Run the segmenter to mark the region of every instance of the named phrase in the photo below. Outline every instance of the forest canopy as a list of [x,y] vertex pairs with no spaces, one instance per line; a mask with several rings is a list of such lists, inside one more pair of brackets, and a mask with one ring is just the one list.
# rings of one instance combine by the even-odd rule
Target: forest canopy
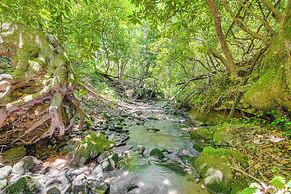
[[[201,152],[201,156],[193,164],[203,179],[209,172],[198,168],[204,165],[204,159],[213,161],[213,155],[229,165],[233,165],[233,160],[242,165],[220,170],[232,180],[226,184],[233,183],[235,171],[251,179],[258,174],[249,170],[248,174],[239,167],[253,169],[245,166],[246,162],[236,151],[249,155],[249,147],[243,145],[243,136],[247,136],[246,143],[258,133],[267,132],[259,137],[273,137],[278,132],[288,144],[291,134],[290,129],[291,107],[291,0],[97,0],[1,0],[0,5],[0,144],[7,149],[15,146],[34,145],[44,139],[48,140],[55,136],[61,142],[67,132],[77,128],[81,130],[87,127],[91,130],[97,121],[110,118],[107,114],[96,111],[94,106],[116,107],[121,104],[119,100],[153,101],[164,100],[168,105],[172,105],[174,111],[180,111],[193,117],[197,126],[189,136],[195,140],[196,132],[205,145],[194,143],[193,147]],[[91,139],[102,139],[95,157],[110,147],[112,142],[107,140],[107,136],[93,134],[77,147],[78,151],[90,144]],[[282,156],[282,166],[278,165],[284,173],[291,167],[286,164],[286,154],[280,151],[287,149],[284,141],[279,149]],[[270,182],[270,164],[265,164],[268,172],[259,175]],[[154,150],[152,155],[164,158],[160,150]],[[85,107],[93,97],[94,104],[89,110]],[[122,130],[124,118],[119,119],[118,129]],[[148,130],[157,132],[161,130],[151,126]],[[253,161],[253,155],[248,157],[248,161]],[[93,117],[104,114],[102,119]],[[217,165],[207,161],[208,166]],[[264,170],[263,165],[257,168]],[[84,151],[88,156],[92,153]],[[106,146],[100,145],[104,141]],[[262,152],[263,148],[257,148]]]

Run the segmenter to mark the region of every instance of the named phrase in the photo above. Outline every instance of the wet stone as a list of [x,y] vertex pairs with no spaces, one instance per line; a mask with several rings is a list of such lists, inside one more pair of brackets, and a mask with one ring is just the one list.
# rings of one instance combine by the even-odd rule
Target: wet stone
[[42,162],[36,158],[32,156],[26,156],[23,158],[13,166],[13,171],[21,175],[25,174],[27,172],[32,172],[36,170],[39,170],[42,166]]
[[6,188],[7,183],[7,180],[6,179],[2,179],[1,181],[0,179],[0,192],[5,186]]
[[159,159],[164,159],[166,157],[162,151],[157,148],[153,149],[150,153],[150,157],[151,156],[155,157]]
[[61,192],[58,187],[51,187],[53,188],[49,188],[46,192],[46,194],[61,194]]
[[12,167],[10,166],[6,166],[1,168],[0,169],[0,179],[3,179],[10,175],[11,171],[12,171]]

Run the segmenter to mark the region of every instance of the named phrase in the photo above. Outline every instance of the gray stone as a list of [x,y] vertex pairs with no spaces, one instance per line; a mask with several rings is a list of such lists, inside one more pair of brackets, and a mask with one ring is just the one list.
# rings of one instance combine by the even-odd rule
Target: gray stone
[[103,173],[102,166],[101,164],[97,166],[92,170],[92,174],[95,176],[97,180],[99,180],[103,177]]
[[206,185],[216,182],[222,182],[223,178],[223,173],[219,170],[211,168],[209,168],[205,174],[204,182]]
[[46,192],[46,194],[61,194],[61,192],[59,188],[57,187],[53,187],[49,188]]
[[0,190],[2,190],[5,186],[6,188],[7,182],[7,180],[6,179],[2,179],[1,181],[0,179]]
[[22,175],[26,173],[26,172],[30,172],[34,170],[34,169],[42,164],[42,162],[36,158],[32,156],[26,156],[23,158],[13,166],[13,171],[14,171],[19,174]]
[[153,149],[150,153],[150,156],[156,157],[157,158],[161,160],[161,159],[165,158],[165,156],[163,152],[157,148]]
[[0,179],[3,179],[10,175],[11,171],[12,171],[12,167],[10,166],[5,166],[1,168],[0,169]]
[[145,149],[145,147],[141,145],[138,145],[135,151],[139,154],[142,155],[144,155]]
[[111,171],[115,169],[116,165],[114,161],[110,158],[106,159],[108,160],[104,160],[101,164],[101,168],[102,166],[103,171]]
[[98,163],[100,163],[104,160],[108,158],[110,156],[110,152],[108,151],[104,151],[106,152],[101,153],[97,158]]

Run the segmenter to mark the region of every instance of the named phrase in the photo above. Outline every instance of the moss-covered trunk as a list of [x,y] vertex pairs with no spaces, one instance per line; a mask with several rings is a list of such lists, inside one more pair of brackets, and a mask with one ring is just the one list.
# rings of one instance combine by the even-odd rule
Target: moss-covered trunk
[[266,111],[274,109],[280,109],[285,111],[291,111],[291,2],[289,1],[286,11],[284,19],[282,22],[280,31],[276,34],[272,40],[271,45],[263,58],[262,63],[263,65],[261,70],[259,73],[260,77],[249,89],[244,96],[244,100],[248,103],[253,107],[260,110]]
[[52,136],[53,135],[62,136],[66,130],[72,127],[76,108],[78,104],[73,94],[74,87],[71,83],[71,74],[69,68],[69,62],[66,58],[62,48],[57,43],[54,37],[45,35],[43,32],[36,31],[28,28],[15,25],[4,24],[3,29],[5,30],[0,35],[0,58],[5,59],[8,63],[0,65],[1,70],[0,79],[0,144],[4,145],[23,144],[29,144],[34,143],[43,138]]

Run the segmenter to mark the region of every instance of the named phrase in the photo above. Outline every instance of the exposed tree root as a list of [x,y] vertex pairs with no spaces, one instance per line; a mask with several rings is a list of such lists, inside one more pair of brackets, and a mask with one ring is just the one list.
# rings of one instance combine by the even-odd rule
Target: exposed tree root
[[10,25],[11,33],[7,36],[0,35],[4,42],[0,44],[0,54],[3,49],[11,61],[14,69],[11,74],[0,74],[0,145],[7,145],[9,146],[17,144],[32,144],[44,138],[53,136],[62,137],[66,131],[73,127],[76,118],[76,114],[80,114],[80,122],[79,127],[82,127],[85,119],[84,113],[81,109],[78,101],[74,96],[74,87],[70,80],[73,77],[69,67],[69,63],[64,54],[61,48],[55,45],[55,40],[52,40],[53,36],[48,38],[44,33],[32,31],[29,29]]

